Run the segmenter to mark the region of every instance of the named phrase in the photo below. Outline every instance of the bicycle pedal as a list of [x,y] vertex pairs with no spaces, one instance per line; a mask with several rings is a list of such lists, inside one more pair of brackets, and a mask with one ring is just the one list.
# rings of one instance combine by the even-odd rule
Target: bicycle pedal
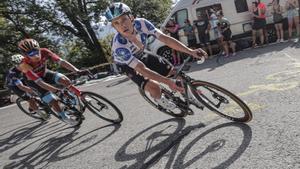
[[193,111],[189,111],[185,113],[188,115],[194,115],[194,112]]

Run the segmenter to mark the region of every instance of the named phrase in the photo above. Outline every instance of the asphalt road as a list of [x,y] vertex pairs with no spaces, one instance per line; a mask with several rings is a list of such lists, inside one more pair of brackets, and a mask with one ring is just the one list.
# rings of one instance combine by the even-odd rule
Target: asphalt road
[[237,56],[224,59],[219,59],[217,64],[216,59],[208,60],[204,65],[193,65],[189,75],[195,78],[216,83],[239,95],[252,109],[254,117],[250,123],[242,124],[231,122],[218,116],[206,109],[184,119],[175,119],[160,112],[149,105],[139,94],[135,85],[122,77],[90,83],[82,86],[82,90],[94,91],[108,98],[122,110],[125,119],[120,126],[111,124],[100,119],[87,111],[85,115],[86,119],[79,129],[70,128],[63,123],[53,118],[47,123],[42,123],[24,115],[15,105],[0,109],[0,169],[21,168],[90,169],[143,169],[147,168],[160,169],[197,169],[222,168],[239,169],[285,169],[300,168],[300,113],[299,109],[300,85],[300,54],[299,44],[283,43],[261,48],[253,49],[239,52]]

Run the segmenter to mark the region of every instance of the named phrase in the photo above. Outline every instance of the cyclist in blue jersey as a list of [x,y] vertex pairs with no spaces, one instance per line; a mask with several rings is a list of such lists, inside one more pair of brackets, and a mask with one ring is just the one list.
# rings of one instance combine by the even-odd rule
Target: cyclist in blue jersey
[[183,88],[177,86],[175,82],[167,77],[167,76],[172,74],[173,67],[165,63],[161,62],[158,58],[149,56],[147,57],[143,57],[143,53],[146,43],[146,39],[150,34],[171,48],[181,52],[187,53],[195,58],[207,57],[207,53],[200,48],[196,49],[190,49],[177,40],[163,33],[150,22],[143,18],[134,18],[129,7],[123,3],[117,2],[111,4],[107,9],[105,13],[107,19],[117,31],[117,32],[112,41],[112,54],[115,62],[121,69],[124,72],[140,87],[149,93],[159,105],[166,109],[170,110],[176,108],[175,104],[167,99],[161,94],[161,90],[158,83],[163,83],[169,86],[173,90],[183,92]]
[[16,54],[11,57],[11,60],[14,65],[13,67],[9,69],[6,76],[5,83],[6,87],[7,87],[11,90],[19,97],[29,102],[29,111],[34,114],[35,113],[39,113],[38,107],[34,100],[29,97],[29,94],[34,94],[34,91],[29,87],[25,85],[25,78],[22,73],[18,66],[22,61],[24,58],[23,56],[19,54]]

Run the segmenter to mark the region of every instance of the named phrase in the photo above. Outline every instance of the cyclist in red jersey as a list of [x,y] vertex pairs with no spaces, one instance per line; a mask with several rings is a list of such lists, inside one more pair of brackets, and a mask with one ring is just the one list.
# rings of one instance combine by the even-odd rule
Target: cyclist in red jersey
[[77,72],[81,71],[67,61],[64,60],[54,53],[48,49],[44,48],[40,48],[39,44],[36,40],[32,39],[25,39],[20,41],[18,45],[19,48],[25,57],[20,65],[20,69],[26,76],[28,80],[28,85],[38,90],[41,95],[42,100],[51,106],[52,106],[55,111],[59,113],[63,120],[67,121],[70,118],[66,112],[62,111],[57,102],[56,97],[53,93],[57,93],[62,90],[51,85],[52,84],[60,84],[66,87],[68,87],[72,90],[73,86],[71,85],[71,81],[64,75],[58,72],[50,71],[52,70],[47,69],[47,62],[50,60],[69,70],[73,72]]

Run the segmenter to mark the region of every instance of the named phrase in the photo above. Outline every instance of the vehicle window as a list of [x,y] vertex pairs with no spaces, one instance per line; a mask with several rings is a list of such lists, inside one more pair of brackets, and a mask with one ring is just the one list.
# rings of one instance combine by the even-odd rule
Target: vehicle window
[[222,10],[221,4],[213,4],[215,5],[207,6],[199,8],[196,9],[196,14],[199,15],[199,14],[206,18],[207,19],[209,19],[209,17],[212,13],[213,11],[216,12],[220,10]]
[[175,18],[176,22],[181,26],[179,27],[183,27],[185,25],[184,22],[188,17],[188,13],[186,9],[182,9],[184,10],[177,11],[172,17],[173,18]]
[[235,1],[235,5],[237,13],[248,12],[249,11],[248,8],[247,0],[235,0],[234,3]]

